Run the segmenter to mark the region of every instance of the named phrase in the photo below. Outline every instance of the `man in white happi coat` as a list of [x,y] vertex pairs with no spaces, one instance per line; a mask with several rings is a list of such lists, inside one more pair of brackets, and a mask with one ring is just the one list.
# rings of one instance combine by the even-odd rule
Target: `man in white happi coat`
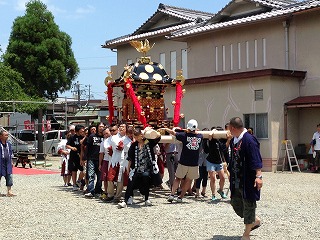
[[[109,138],[111,149],[112,154],[111,159],[109,163],[108,177],[107,178],[108,182],[107,195],[106,201],[110,201],[114,200],[115,202],[119,202],[121,197],[124,184],[126,184],[128,178],[128,174],[126,170],[128,166],[127,154],[132,140],[126,135],[126,131],[127,127],[125,123],[120,124],[118,134],[115,135]],[[116,182],[117,187],[116,189],[116,193],[114,193],[114,186],[113,182]]]

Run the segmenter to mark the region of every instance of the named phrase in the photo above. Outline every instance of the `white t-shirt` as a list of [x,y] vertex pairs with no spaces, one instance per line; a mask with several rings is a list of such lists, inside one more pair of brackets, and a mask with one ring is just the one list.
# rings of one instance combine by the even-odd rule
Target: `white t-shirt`
[[[131,140],[130,138],[126,136],[121,136],[118,132],[118,134],[111,136],[110,143],[110,144],[112,147],[113,153],[111,159],[111,166],[113,167],[117,165],[119,162],[120,166],[127,166],[128,164],[127,157],[128,149],[129,149],[131,144]],[[123,147],[124,147],[122,151],[117,150],[118,145],[120,141],[123,141]]]
[[314,150],[320,150],[320,134],[318,131],[314,133],[313,136],[312,140],[316,139],[314,140],[316,140],[316,144],[314,146]]
[[103,140],[103,141],[100,145],[100,153],[104,153],[104,157],[103,160],[108,161],[109,161],[111,157],[108,152],[108,148],[110,147],[110,142],[111,136],[107,138]]

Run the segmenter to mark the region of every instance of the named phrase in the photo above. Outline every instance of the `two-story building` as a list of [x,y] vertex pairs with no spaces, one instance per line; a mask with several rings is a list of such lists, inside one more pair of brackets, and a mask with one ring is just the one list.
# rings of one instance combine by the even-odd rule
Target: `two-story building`
[[[317,125],[320,121],[320,69],[317,65],[320,59],[320,49],[318,45],[320,38],[320,1],[305,1],[301,2],[288,0],[277,1],[269,0],[232,0],[216,14],[211,14],[162,5],[160,5],[156,13],[133,34],[107,41],[104,47],[109,48],[116,48],[118,53],[118,69],[139,56],[129,45],[129,40],[141,40],[146,38],[157,44],[150,53],[152,60],[160,62],[171,76],[175,78],[175,70],[182,69],[187,79],[185,85],[186,93],[184,97],[181,111],[187,120],[194,118],[198,120],[200,128],[215,126],[223,126],[232,116],[239,116],[243,118],[246,126],[254,128],[254,133],[260,141],[265,170],[271,170],[279,155],[280,144],[283,139],[291,139],[294,146],[303,143],[308,144]],[[174,98],[174,89],[167,91],[165,96],[166,104],[169,108],[169,116],[172,116],[171,102]],[[188,20],[180,20],[189,14],[195,17]],[[170,26],[164,23],[173,22]]]

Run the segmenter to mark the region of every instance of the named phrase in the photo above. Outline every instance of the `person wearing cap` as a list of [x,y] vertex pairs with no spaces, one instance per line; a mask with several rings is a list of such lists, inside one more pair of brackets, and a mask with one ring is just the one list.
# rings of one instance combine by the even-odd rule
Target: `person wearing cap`
[[228,167],[230,175],[231,204],[236,214],[244,219],[245,230],[241,239],[248,240],[250,239],[250,232],[256,228],[260,227],[261,223],[260,219],[256,215],[256,201],[260,200],[260,192],[263,183],[261,174],[262,164],[262,160],[260,152],[260,145],[256,138],[248,132],[244,127],[242,119],[238,117],[234,117],[230,121],[229,129],[234,138],[230,141],[231,155],[230,162]]
[[[198,163],[200,147],[202,143],[203,135],[196,132],[198,128],[198,124],[195,119],[191,119],[187,124],[187,131],[181,132],[176,132],[171,129],[165,128],[166,131],[175,136],[178,141],[182,142],[183,147],[181,153],[180,158],[176,172],[170,196],[168,197],[168,201],[171,202],[175,199],[177,202],[181,202],[186,192],[190,187],[191,183],[193,179],[197,179],[199,176],[198,167]],[[185,177],[185,181],[182,188],[180,195],[175,198],[174,195],[179,186],[181,181]]]

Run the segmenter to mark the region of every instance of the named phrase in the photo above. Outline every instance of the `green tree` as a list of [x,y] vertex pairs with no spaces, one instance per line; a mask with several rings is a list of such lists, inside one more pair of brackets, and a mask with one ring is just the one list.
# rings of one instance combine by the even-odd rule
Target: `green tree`
[[[1,91],[0,98],[0,112],[25,112],[30,114],[34,113],[37,109],[46,107],[46,105],[40,104],[42,105],[37,104],[23,103],[15,104],[8,102],[3,101],[13,101],[11,100],[20,101],[36,101],[41,102],[45,101],[41,98],[33,98],[24,93],[24,92],[20,85],[24,81],[22,75],[10,67],[5,65],[2,60],[2,56],[0,56],[0,93]],[[1,47],[0,52],[2,52]]]
[[32,0],[26,4],[26,12],[24,16],[18,17],[14,21],[6,53],[4,55],[4,62],[22,75],[24,81],[19,81],[19,85],[23,88],[27,95],[42,97],[53,100],[58,97],[58,92],[62,93],[71,88],[72,81],[76,78],[79,72],[78,66],[71,48],[72,41],[70,36],[64,32],[60,31],[58,25],[55,24],[53,15],[41,1],[37,0]]
[[[53,14],[47,10],[47,6],[38,0],[31,0],[26,5],[26,12],[24,16],[18,17],[14,21],[6,53],[4,55],[4,63],[21,74],[24,80],[19,82],[19,84],[28,96],[35,96],[53,100],[58,97],[58,92],[62,93],[71,88],[72,81],[76,78],[79,72],[78,66],[71,48],[72,41],[70,36],[64,32],[60,31],[59,27],[55,24]],[[38,124],[38,131],[39,133],[37,138],[39,143],[42,141],[41,130],[41,124]],[[42,107],[38,112],[38,119],[40,123],[43,116]],[[38,152],[43,153],[43,145],[38,143]]]
[[[25,94],[23,90],[20,85],[23,81],[22,75],[9,67],[4,65],[0,59],[0,80],[1,78],[0,85],[0,101],[12,101],[13,99],[17,101],[44,101],[40,98],[33,98]],[[31,104],[25,103],[21,104],[21,103],[13,105],[13,103],[5,103],[1,102],[0,105],[0,112],[8,112],[12,111],[25,112],[31,114],[35,111],[40,107],[44,107],[47,105]]]

